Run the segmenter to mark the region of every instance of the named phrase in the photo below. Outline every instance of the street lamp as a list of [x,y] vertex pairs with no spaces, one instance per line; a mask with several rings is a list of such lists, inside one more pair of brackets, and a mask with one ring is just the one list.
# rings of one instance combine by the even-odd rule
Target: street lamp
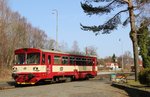
[[124,68],[123,63],[124,65],[123,58],[123,44],[121,39],[118,40],[121,42],[122,54],[122,71]]
[[55,9],[51,11],[53,11],[56,12],[51,14],[56,14],[56,51],[58,48],[58,10],[57,9]]

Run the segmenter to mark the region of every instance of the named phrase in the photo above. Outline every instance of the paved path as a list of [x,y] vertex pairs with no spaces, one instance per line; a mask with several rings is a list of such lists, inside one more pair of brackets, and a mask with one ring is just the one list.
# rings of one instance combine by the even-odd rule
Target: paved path
[[95,80],[83,81],[77,81],[66,83],[59,83],[46,85],[32,86],[24,87],[20,88],[8,89],[4,90],[0,90],[0,97],[129,97],[127,93],[124,91],[111,86],[110,84],[105,81],[102,80],[102,81],[98,79],[93,79]]
[[[98,72],[97,75],[101,75],[110,74],[115,74],[116,72],[112,71],[113,72]],[[122,74],[134,74],[134,72],[119,72],[116,73]]]

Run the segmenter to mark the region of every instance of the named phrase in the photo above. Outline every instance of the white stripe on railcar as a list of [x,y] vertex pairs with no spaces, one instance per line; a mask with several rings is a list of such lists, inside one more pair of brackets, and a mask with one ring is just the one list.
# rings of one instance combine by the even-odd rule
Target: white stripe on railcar
[[30,73],[42,72],[46,72],[46,65],[37,65],[35,66],[14,66],[13,68],[13,72],[16,73],[23,73],[21,72],[25,73],[32,72]]
[[74,72],[74,70],[81,71],[92,71],[92,66],[53,66],[52,68],[52,72],[63,72],[61,71],[66,72]]

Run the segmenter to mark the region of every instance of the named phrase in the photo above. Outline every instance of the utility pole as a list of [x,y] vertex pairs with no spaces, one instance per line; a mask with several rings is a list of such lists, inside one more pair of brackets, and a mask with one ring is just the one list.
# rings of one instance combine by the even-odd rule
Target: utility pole
[[51,14],[56,14],[56,48],[54,49],[58,50],[58,11],[59,10],[55,9],[51,11],[55,11],[56,12]]

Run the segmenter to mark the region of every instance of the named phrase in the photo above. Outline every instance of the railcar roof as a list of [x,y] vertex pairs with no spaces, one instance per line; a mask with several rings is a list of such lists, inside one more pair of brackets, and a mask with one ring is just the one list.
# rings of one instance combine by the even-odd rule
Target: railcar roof
[[43,52],[47,52],[60,54],[69,54],[75,56],[85,56],[94,57],[98,57],[95,55],[84,55],[72,54],[59,51],[51,50],[42,49],[36,48],[22,48],[15,50],[18,51],[16,50],[28,49],[35,50],[39,50]]
[[[51,50],[40,49],[41,51],[46,52],[56,53],[61,54],[68,54],[78,56],[86,56],[87,55],[85,55],[72,54],[63,52]],[[87,56],[91,57],[98,57],[95,55],[88,55]]]
[[40,49],[41,51],[46,52],[56,53],[63,54],[70,54],[68,53],[60,52],[60,51],[48,50],[44,49]]

